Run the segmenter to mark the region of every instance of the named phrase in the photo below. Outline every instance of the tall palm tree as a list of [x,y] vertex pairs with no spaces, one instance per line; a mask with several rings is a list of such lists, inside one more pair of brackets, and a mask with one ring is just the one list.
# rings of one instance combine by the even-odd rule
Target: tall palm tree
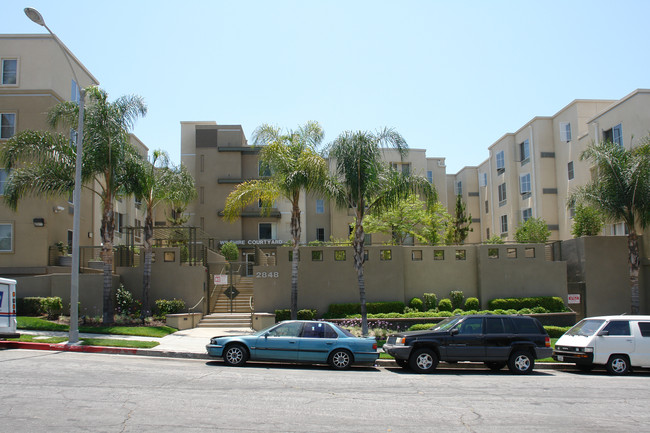
[[254,145],[264,145],[259,156],[261,166],[270,170],[270,177],[244,182],[228,195],[223,216],[228,220],[233,221],[238,218],[244,207],[261,200],[263,213],[268,214],[275,200],[282,197],[288,200],[292,206],[290,225],[293,249],[291,283],[291,319],[297,319],[298,269],[298,249],[301,235],[300,210],[299,202],[302,191],[309,192],[325,191],[328,184],[329,175],[326,162],[317,151],[317,147],[323,141],[324,133],[319,123],[314,121],[310,121],[295,131],[290,130],[283,134],[279,128],[265,124],[257,128],[253,135]]
[[329,147],[329,157],[335,160],[336,174],[340,183],[334,197],[339,207],[352,208],[355,214],[353,247],[354,251],[354,266],[357,272],[360,297],[363,335],[368,333],[365,287],[363,268],[364,262],[364,218],[366,214],[379,214],[383,211],[392,208],[412,193],[419,194],[426,202],[428,206],[433,206],[437,198],[436,190],[424,177],[415,175],[406,175],[391,169],[382,156],[382,151],[386,148],[395,148],[403,159],[409,148],[402,136],[394,130],[386,128],[375,133],[363,131],[342,133]]
[[[137,186],[140,156],[130,144],[128,134],[137,119],[146,114],[147,108],[142,98],[134,95],[123,96],[112,102],[108,102],[108,93],[96,87],[86,89],[87,100],[85,109],[82,166],[82,185],[100,198],[102,205],[101,228],[103,269],[104,273],[103,300],[103,321],[107,324],[114,322],[112,295],[113,241],[115,228],[113,206],[116,198],[132,194]],[[8,168],[14,168],[6,186],[4,201],[13,209],[17,208],[19,200],[27,195],[44,196],[57,196],[66,195],[74,189],[75,150],[69,145],[69,137],[58,133],[28,130],[18,134],[7,141],[0,152],[0,162]],[[73,128],[77,125],[78,105],[73,102],[63,102],[53,107],[48,113],[48,122],[51,128]]]
[[597,176],[589,183],[577,189],[568,198],[568,207],[578,204],[587,204],[599,209],[608,221],[613,223],[623,221],[629,230],[628,239],[628,254],[631,294],[631,312],[636,315],[640,310],[639,289],[639,275],[640,261],[638,229],[644,229],[650,225],[650,137],[645,137],[639,146],[630,150],[611,142],[590,145],[581,155],[581,159],[586,159],[594,163],[597,168]]

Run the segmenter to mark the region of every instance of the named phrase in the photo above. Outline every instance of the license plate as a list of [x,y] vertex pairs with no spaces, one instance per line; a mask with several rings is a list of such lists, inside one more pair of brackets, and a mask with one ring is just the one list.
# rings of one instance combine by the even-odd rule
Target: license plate
[[558,355],[557,358],[557,360],[561,362],[564,361],[564,357],[562,355]]

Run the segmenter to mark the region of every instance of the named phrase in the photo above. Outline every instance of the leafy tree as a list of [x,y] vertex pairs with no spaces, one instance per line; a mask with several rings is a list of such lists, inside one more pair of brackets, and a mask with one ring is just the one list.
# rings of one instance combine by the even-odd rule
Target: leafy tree
[[339,182],[332,192],[332,197],[338,206],[346,209],[350,208],[354,212],[355,220],[353,248],[354,252],[354,266],[357,272],[360,296],[363,335],[367,335],[368,330],[364,273],[363,275],[364,253],[364,223],[366,214],[377,215],[394,207],[411,194],[420,194],[430,207],[437,199],[435,188],[422,176],[405,175],[391,169],[382,157],[382,150],[387,147],[395,148],[403,158],[407,154],[408,147],[401,135],[392,129],[385,129],[375,133],[363,131],[342,133],[329,147],[329,155],[335,163],[335,173]]
[[226,242],[221,245],[220,251],[223,256],[229,261],[236,261],[239,257],[239,250],[237,246],[234,242]]
[[177,166],[173,166],[168,169],[168,176],[165,178],[169,181],[165,183],[166,195],[166,202],[171,206],[171,217],[166,219],[173,227],[181,226],[189,220],[189,216],[184,214],[187,207],[191,202],[195,200],[198,194],[195,185],[194,179],[185,166],[181,165]]
[[442,203],[437,200],[426,212],[423,226],[419,227],[418,234],[416,235],[420,241],[429,245],[438,245],[443,244],[448,235],[448,232],[450,227],[451,217]]
[[469,233],[474,230],[471,228],[472,216],[466,212],[466,206],[462,199],[462,195],[458,194],[456,200],[455,211],[450,223],[449,229],[447,233],[447,244],[452,245],[461,245],[467,237]]
[[582,154],[581,159],[591,161],[597,167],[597,176],[589,184],[580,187],[569,196],[568,206],[573,206],[579,203],[590,205],[601,211],[606,220],[613,223],[623,221],[629,230],[628,239],[628,255],[631,291],[631,313],[638,314],[640,308],[639,291],[639,273],[640,261],[638,229],[645,229],[650,223],[650,137],[645,137],[637,147],[630,150],[611,142],[590,145]]
[[573,219],[572,233],[575,238],[583,236],[594,236],[600,234],[601,231],[604,224],[603,217],[600,211],[594,207],[577,204],[575,207],[575,213]]
[[378,215],[367,215],[365,223],[365,232],[370,233],[384,233],[392,236],[392,240],[395,245],[403,245],[408,235],[418,237],[420,233],[419,227],[426,222],[428,215],[423,202],[415,195],[410,195],[404,199],[398,201],[394,208],[390,208]]
[[[89,87],[86,91],[82,164],[82,186],[96,194],[101,202],[101,233],[104,280],[103,295],[103,323],[108,324],[114,323],[114,313],[112,297],[113,243],[115,226],[114,215],[114,202],[117,197],[131,195],[138,185],[140,172],[139,165],[140,156],[130,144],[128,134],[137,119],[146,114],[147,108],[142,98],[134,95],[123,96],[112,102],[108,102],[108,93],[96,87]],[[0,152],[0,163],[13,171],[5,187],[5,201],[13,210],[17,208],[19,200],[26,196],[66,196],[74,189],[75,151],[70,145],[68,136],[58,133],[26,130],[16,135],[6,142]],[[67,130],[77,127],[78,105],[74,102],[63,102],[52,107],[48,113],[48,123],[52,129],[62,128]]]
[[516,231],[514,237],[516,242],[521,243],[545,243],[549,238],[551,233],[547,225],[546,221],[541,218],[530,218],[519,226]]
[[261,165],[270,171],[270,177],[244,182],[231,192],[227,198],[224,210],[224,218],[230,221],[236,220],[245,206],[261,201],[263,214],[268,214],[276,199],[283,197],[291,203],[291,219],[290,223],[293,249],[291,284],[291,319],[297,319],[298,267],[298,249],[301,235],[300,210],[299,203],[301,192],[324,192],[330,183],[327,163],[316,151],[323,139],[324,133],[319,123],[314,121],[310,121],[297,130],[284,133],[278,128],[266,124],[257,128],[253,134],[254,145],[264,145],[259,156]]

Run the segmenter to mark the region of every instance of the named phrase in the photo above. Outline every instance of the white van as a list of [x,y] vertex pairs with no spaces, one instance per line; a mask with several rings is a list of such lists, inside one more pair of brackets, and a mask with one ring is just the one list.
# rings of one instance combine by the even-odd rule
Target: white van
[[605,316],[586,318],[579,322],[563,335],[556,343],[553,355],[554,359],[561,362],[575,363],[578,368],[584,371],[589,371],[596,365],[604,365],[610,374],[622,375],[628,373],[632,367],[650,367],[650,316]]
[[20,336],[16,331],[17,322],[16,319],[16,281],[4,278],[0,278],[0,338],[16,338]]

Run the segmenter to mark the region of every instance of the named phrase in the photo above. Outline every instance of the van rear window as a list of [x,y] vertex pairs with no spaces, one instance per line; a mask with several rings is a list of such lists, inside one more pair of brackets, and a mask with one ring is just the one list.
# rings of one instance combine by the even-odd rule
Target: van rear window
[[638,322],[639,328],[643,337],[650,337],[650,322]]

